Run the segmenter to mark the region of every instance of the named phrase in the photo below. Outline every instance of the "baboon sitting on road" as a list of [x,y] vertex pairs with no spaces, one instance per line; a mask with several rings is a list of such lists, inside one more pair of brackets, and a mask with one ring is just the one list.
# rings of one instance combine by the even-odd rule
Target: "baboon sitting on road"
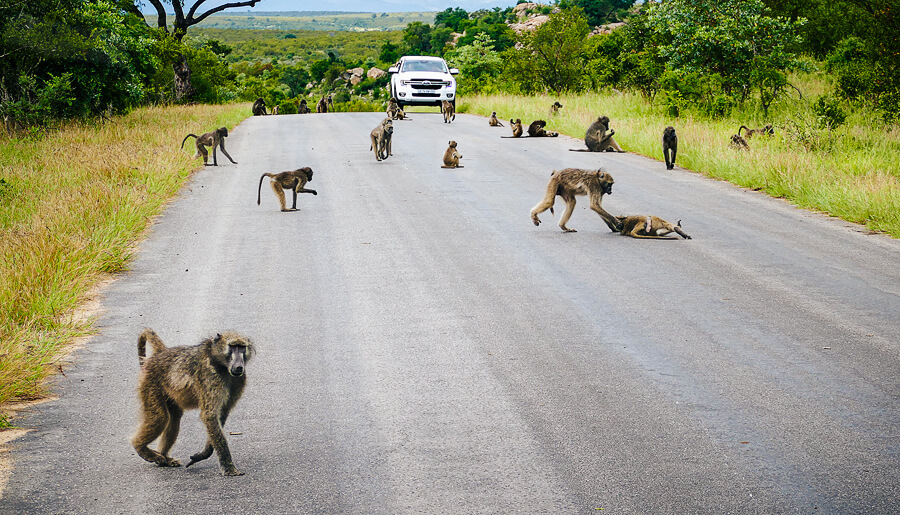
[[557,137],[559,133],[552,131],[548,131],[543,128],[546,126],[546,121],[542,120],[534,120],[529,126],[527,130],[530,137]]
[[637,238],[670,239],[678,239],[673,236],[670,237],[666,236],[672,233],[676,233],[685,239],[693,239],[689,235],[682,230],[680,219],[675,225],[655,216],[634,215],[628,216],[617,217],[617,219],[622,225],[621,234]]
[[442,160],[443,164],[442,168],[463,168],[459,163],[460,158],[462,157],[457,150],[457,142],[451,140],[443,156]]
[[[145,460],[163,467],[178,467],[181,463],[168,455],[178,435],[182,415],[185,410],[200,408],[200,417],[206,427],[208,439],[204,450],[191,456],[188,467],[211,456],[214,450],[217,454],[225,476],[243,475],[234,466],[222,428],[230,412],[240,398],[246,384],[245,367],[254,354],[253,344],[245,337],[233,332],[226,332],[207,339],[196,346],[167,348],[154,331],[145,328],[138,339],[138,355],[141,368],[138,389],[141,404],[142,422],[131,442],[139,456]],[[154,451],[147,446],[160,436],[159,451]],[[154,354],[146,359],[146,343],[151,345]]]
[[[306,189],[305,186],[312,178],[314,172],[308,167],[304,167],[296,170],[282,172],[277,174],[265,173],[261,174],[258,190],[258,206],[261,202],[261,186],[265,177],[271,178],[271,187],[280,203],[281,211],[293,211],[297,210],[296,203],[298,193],[310,193],[317,196],[317,191],[312,189]],[[284,190],[291,190],[293,194],[293,202],[290,210],[286,208],[286,201]]]
[[224,146],[224,141],[228,134],[227,127],[223,127],[199,136],[192,134],[188,134],[184,139],[181,145],[182,150],[187,139],[191,137],[196,138],[196,149],[195,158],[202,155],[205,166],[208,164],[208,152],[205,147],[212,146],[213,162],[213,166],[217,166],[217,158],[216,149],[220,148],[228,159],[234,164],[237,164],[227,152]]
[[577,232],[573,229],[567,228],[566,224],[571,216],[576,204],[576,196],[583,195],[589,195],[591,209],[598,213],[612,232],[618,232],[621,226],[620,222],[602,207],[602,195],[607,194],[612,194],[613,178],[601,168],[596,171],[570,168],[554,171],[548,184],[545,196],[531,211],[531,219],[536,226],[540,224],[539,214],[549,209],[552,211],[556,195],[561,196],[566,203],[566,209],[558,224],[561,229],[566,232]]
[[328,104],[326,101],[326,97],[323,95],[321,99],[317,102],[316,107],[316,112],[319,113],[327,113],[328,111]]
[[511,128],[512,132],[512,136],[504,136],[501,138],[517,138],[521,137],[523,133],[523,129],[522,124],[520,119],[510,119]]
[[504,127],[504,125],[498,120],[496,115],[496,111],[493,111],[489,119],[489,125],[493,127]]
[[259,97],[253,104],[252,108],[252,112],[253,116],[259,116],[268,115],[266,108],[266,104],[263,98]]
[[298,114],[309,114],[310,110],[306,99],[301,99],[298,109]]
[[615,131],[609,129],[609,125],[610,119],[606,116],[601,116],[588,127],[584,138],[585,144],[588,148],[587,150],[579,149],[569,149],[573,151],[603,152],[607,151],[624,152],[613,138]]

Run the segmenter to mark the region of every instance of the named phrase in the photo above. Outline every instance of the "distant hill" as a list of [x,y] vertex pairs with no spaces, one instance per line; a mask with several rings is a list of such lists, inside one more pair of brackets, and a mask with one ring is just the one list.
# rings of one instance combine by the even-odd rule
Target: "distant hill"
[[[231,12],[225,11],[211,16],[196,26],[202,28],[230,29],[307,30],[335,31],[383,31],[402,30],[411,22],[420,22],[433,24],[437,12],[409,12],[377,13],[317,11],[271,12]],[[156,21],[155,15],[145,15],[149,24],[155,25]]]

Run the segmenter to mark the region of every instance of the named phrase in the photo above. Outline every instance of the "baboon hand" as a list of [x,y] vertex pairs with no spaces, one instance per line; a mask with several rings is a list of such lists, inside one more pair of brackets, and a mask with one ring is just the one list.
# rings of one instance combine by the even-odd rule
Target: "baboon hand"
[[208,458],[212,455],[213,450],[211,445],[209,447],[200,452],[195,454],[190,457],[190,462],[186,466],[186,468],[190,467],[193,464],[204,460]]

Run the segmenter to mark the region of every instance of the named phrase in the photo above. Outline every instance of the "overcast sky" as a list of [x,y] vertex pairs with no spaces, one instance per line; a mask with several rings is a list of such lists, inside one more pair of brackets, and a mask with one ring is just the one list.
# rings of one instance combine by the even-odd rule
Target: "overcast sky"
[[[505,8],[515,5],[516,0],[341,0],[333,1],[311,0],[260,0],[254,8],[244,7],[238,8],[230,11],[336,11],[381,12],[429,11],[442,11],[449,7],[459,7],[471,12],[480,9],[498,7]],[[204,12],[210,8],[235,0],[207,0],[199,11]],[[144,0],[142,11],[146,13],[155,13],[154,8]],[[185,0],[185,11],[189,10],[196,0]],[[171,13],[171,4],[169,0],[164,0],[163,4],[168,5],[166,10]]]

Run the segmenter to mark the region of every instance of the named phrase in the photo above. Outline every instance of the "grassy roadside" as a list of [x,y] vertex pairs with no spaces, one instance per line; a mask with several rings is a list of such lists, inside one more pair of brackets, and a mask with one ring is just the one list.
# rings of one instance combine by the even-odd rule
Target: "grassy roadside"
[[[233,127],[249,114],[249,105],[143,108],[99,125],[77,125],[42,137],[0,140],[0,338],[0,405],[12,399],[33,399],[42,395],[42,380],[53,370],[67,342],[91,331],[91,320],[80,320],[73,316],[74,309],[86,300],[89,290],[105,276],[126,270],[134,246],[151,220],[203,162],[193,158],[193,145],[178,148],[186,133],[201,133],[223,126]],[[0,430],[7,423],[0,413]]]
[[773,196],[787,199],[800,207],[824,212],[900,239],[900,127],[884,130],[875,118],[866,119],[864,114],[853,114],[846,124],[831,132],[813,129],[815,120],[807,102],[800,101],[779,113],[773,113],[777,133],[773,138],[757,138],[750,141],[751,152],[737,152],[728,147],[729,138],[743,124],[754,128],[762,124],[732,119],[712,120],[687,117],[673,118],[663,115],[637,95],[609,93],[564,96],[559,99],[564,107],[556,117],[548,117],[549,106],[557,98],[492,95],[461,98],[458,111],[484,115],[496,110],[500,119],[520,118],[525,125],[536,119],[548,120],[547,128],[579,139],[583,138],[585,129],[601,114],[609,115],[616,140],[625,150],[662,160],[661,137],[663,128],[669,125],[676,127],[679,139],[678,165],[711,177],[722,179],[747,188],[762,190]]

